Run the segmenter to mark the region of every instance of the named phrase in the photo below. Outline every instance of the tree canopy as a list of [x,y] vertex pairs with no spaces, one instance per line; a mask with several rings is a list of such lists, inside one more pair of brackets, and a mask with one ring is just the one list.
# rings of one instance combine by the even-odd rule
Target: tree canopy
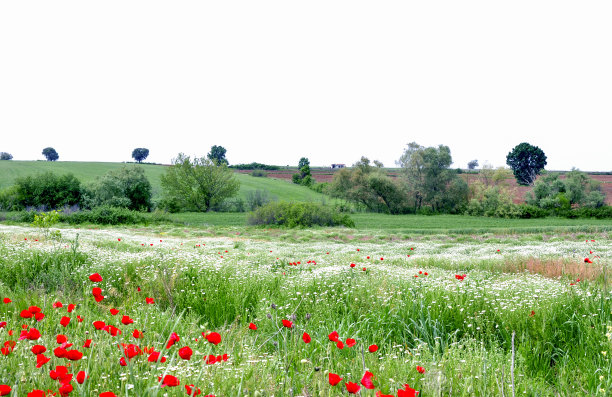
[[6,152],[0,152],[0,160],[9,160],[13,159],[13,157],[10,153]]
[[205,157],[192,159],[181,152],[173,161],[173,165],[167,168],[166,172],[161,178],[161,183],[164,195],[163,203],[168,209],[176,211],[192,211],[203,212],[208,210],[213,206],[220,203],[227,198],[234,196],[239,191],[239,183],[225,163],[217,162]]
[[108,205],[116,207],[124,207],[132,210],[147,211],[151,209],[152,187],[142,168],[138,166],[132,166],[110,171],[90,185],[87,190],[88,192],[89,206],[93,207],[101,205]]
[[543,151],[538,147],[525,142],[523,142],[513,148],[511,152],[508,152],[506,164],[512,169],[518,184],[527,186],[532,185],[538,175],[543,170],[547,163],[547,158]]
[[132,158],[134,158],[139,164],[143,161],[148,157],[149,153],[149,149],[145,148],[135,148],[132,153]]
[[48,147],[43,149],[42,153],[48,161],[55,161],[59,159],[59,156],[57,152],[54,148],[50,147]]
[[210,151],[207,156],[208,158],[209,159],[217,164],[223,164],[228,165],[228,162],[225,156],[226,156],[226,150],[225,148],[221,146],[213,145]]
[[468,188],[466,183],[459,177],[455,171],[449,168],[452,163],[452,159],[449,146],[442,145],[435,147],[424,147],[412,141],[408,146],[397,163],[403,168],[408,190],[412,198],[414,207],[417,211],[426,205],[430,206],[432,211],[455,212],[467,201]]

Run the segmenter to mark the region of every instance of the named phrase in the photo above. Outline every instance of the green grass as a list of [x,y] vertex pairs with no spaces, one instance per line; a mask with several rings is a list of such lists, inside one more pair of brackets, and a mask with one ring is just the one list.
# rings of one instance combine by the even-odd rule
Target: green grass
[[[103,175],[112,170],[117,170],[124,166],[133,166],[133,164],[96,162],[65,162],[59,161],[55,162],[41,161],[0,161],[0,189],[11,186],[14,182],[15,178],[49,171],[59,174],[72,173],[84,184],[92,182],[98,177]],[[302,186],[296,185],[288,181],[270,178],[259,178],[244,174],[235,173],[236,177],[240,183],[239,197],[246,199],[248,192],[256,190],[267,190],[271,199],[283,201],[330,202],[329,198]],[[154,200],[159,198],[162,192],[161,188],[160,177],[164,174],[166,166],[160,165],[140,164],[152,186]]]
[[[404,233],[428,234],[443,233],[452,233],[463,234],[492,232],[515,233],[562,232],[587,232],[591,231],[603,232],[612,230],[612,220],[551,218],[533,219],[506,219],[468,216],[460,215],[436,215],[432,216],[414,215],[394,215],[363,213],[349,215],[356,223],[355,229],[359,231],[381,231],[399,234]],[[189,213],[171,214],[170,218],[191,226],[202,227],[214,226],[219,227],[233,227],[246,225],[247,213],[219,213],[209,212],[207,213]]]

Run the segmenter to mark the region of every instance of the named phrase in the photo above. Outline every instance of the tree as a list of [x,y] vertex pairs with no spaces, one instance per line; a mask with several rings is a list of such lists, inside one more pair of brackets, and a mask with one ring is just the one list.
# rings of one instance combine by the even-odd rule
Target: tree
[[239,183],[234,176],[233,172],[224,163],[220,163],[204,157],[192,159],[181,152],[173,161],[173,165],[167,169],[165,174],[161,178],[161,185],[164,193],[163,204],[168,208],[176,210],[205,212],[213,206],[220,203],[227,198],[234,196],[239,191]]
[[0,152],[0,160],[10,160],[14,157],[9,153],[5,152]]
[[228,165],[228,162],[225,156],[226,154],[226,150],[224,147],[215,145],[213,146],[212,146],[210,151],[207,156],[208,158],[209,159],[217,164],[223,164]]
[[456,212],[467,200],[468,188],[466,183],[459,177],[455,171],[449,168],[452,162],[449,146],[441,145],[437,147],[423,147],[412,141],[408,146],[398,162],[404,170],[408,191],[411,193],[415,210],[419,210],[425,205],[429,205],[434,212]]
[[524,142],[514,147],[512,151],[508,153],[506,164],[512,169],[518,184],[526,186],[532,185],[538,175],[543,170],[547,163],[547,158],[543,151],[539,147],[531,145],[528,143]]
[[150,183],[146,176],[142,167],[132,166],[110,171],[102,177],[95,181],[88,189],[90,202],[88,206],[110,205],[110,206],[127,208],[132,210],[147,211],[151,209],[152,188]]
[[478,160],[474,159],[474,160],[468,162],[468,169],[473,170],[477,167],[479,166]]
[[135,148],[132,153],[132,158],[134,158],[139,164],[143,161],[148,157],[149,153],[149,149],[145,148]]
[[54,148],[50,147],[48,147],[43,149],[42,154],[46,157],[47,161],[55,161],[59,159],[59,156],[57,152]]
[[310,162],[308,158],[304,157],[302,157],[299,161],[298,165],[298,169],[302,169],[305,165],[310,166]]

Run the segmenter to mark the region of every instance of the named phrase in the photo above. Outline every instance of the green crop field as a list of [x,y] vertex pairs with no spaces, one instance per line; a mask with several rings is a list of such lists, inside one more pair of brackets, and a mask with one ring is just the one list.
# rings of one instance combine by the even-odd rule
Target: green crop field
[[[0,189],[8,187],[14,183],[15,178],[49,171],[59,174],[72,173],[84,184],[90,183],[98,177],[103,175],[109,171],[119,169],[124,166],[134,166],[134,164],[89,162],[73,162],[23,161],[0,161]],[[271,199],[286,201],[299,201],[330,202],[330,199],[321,194],[302,186],[296,185],[291,182],[277,179],[253,177],[247,174],[236,173],[236,178],[241,182],[239,197],[245,199],[249,191],[266,190]],[[146,175],[152,186],[154,199],[160,198],[161,190],[160,178],[164,172],[166,166],[158,165],[142,164],[138,167],[143,167]]]

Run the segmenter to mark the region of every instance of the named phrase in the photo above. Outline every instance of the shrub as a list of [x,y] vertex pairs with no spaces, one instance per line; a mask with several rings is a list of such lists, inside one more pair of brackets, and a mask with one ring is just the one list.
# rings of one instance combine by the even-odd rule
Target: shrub
[[354,227],[354,223],[348,215],[334,211],[330,208],[320,204],[310,203],[299,203],[273,202],[259,208],[248,216],[248,224],[253,225],[274,225],[290,227],[310,227],[315,225],[324,226],[335,226],[342,225],[348,227]]
[[229,168],[233,168],[241,170],[258,170],[256,169],[263,170],[279,170],[280,168],[279,166],[262,164],[263,163],[251,162],[253,163],[243,164],[238,164],[229,166]]
[[256,190],[247,192],[246,196],[246,200],[249,210],[253,211],[260,207],[261,207],[269,203],[270,201],[269,195],[267,190]]
[[76,212],[69,215],[62,215],[59,219],[70,224],[90,223],[94,224],[109,225],[132,224],[147,223],[148,219],[141,213],[124,208],[113,207],[109,206],[100,206],[90,210]]
[[523,204],[518,206],[521,212],[520,217],[525,219],[536,218],[542,218],[547,217],[548,213],[546,210],[533,205]]
[[261,170],[253,170],[250,174],[251,176],[256,177],[264,177],[264,178],[268,176],[268,175],[265,171]]
[[141,167],[133,166],[135,167],[124,167],[120,170],[110,171],[105,175],[97,180],[88,187],[87,202],[89,207],[104,205],[127,208],[132,210],[147,211],[151,209],[152,188],[150,183]]
[[82,200],[82,191],[80,182],[73,174],[67,174],[59,176],[49,172],[32,176],[20,177],[15,180],[15,203],[12,209],[24,209],[30,207],[48,209],[58,209],[68,205],[80,205]]

